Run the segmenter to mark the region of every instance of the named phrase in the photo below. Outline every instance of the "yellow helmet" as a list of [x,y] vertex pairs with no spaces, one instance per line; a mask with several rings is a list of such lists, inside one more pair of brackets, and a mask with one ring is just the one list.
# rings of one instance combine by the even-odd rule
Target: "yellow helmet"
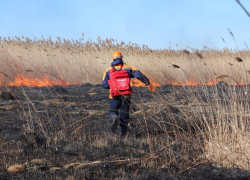
[[115,51],[112,56],[113,60],[118,59],[122,59],[123,57],[120,51]]

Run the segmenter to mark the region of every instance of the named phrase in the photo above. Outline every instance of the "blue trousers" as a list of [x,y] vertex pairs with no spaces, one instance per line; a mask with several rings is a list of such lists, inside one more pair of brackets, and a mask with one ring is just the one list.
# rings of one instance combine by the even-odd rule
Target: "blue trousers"
[[125,136],[127,132],[129,119],[130,100],[130,96],[115,96],[117,97],[113,97],[109,102],[110,105],[109,114],[111,118],[114,115],[118,115],[119,117],[119,109],[120,111],[120,124],[121,136]]

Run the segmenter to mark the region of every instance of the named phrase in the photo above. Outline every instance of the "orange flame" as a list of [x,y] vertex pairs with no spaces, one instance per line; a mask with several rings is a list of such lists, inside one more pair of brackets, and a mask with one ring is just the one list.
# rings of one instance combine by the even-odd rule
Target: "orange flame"
[[[67,82],[66,82],[59,80],[54,81],[50,80],[48,76],[45,75],[42,79],[34,78],[29,78],[22,75],[19,75],[14,78],[15,80],[7,83],[10,86],[22,86],[37,87],[50,86],[57,85],[66,86],[71,85]],[[2,85],[3,85],[2,81],[1,84]]]
[[[149,79],[150,83],[150,86],[148,86],[148,90],[151,92],[154,92],[155,91],[155,87],[160,87],[160,84],[157,82],[152,81],[154,80]],[[131,86],[140,87],[145,87],[146,85],[139,80],[134,78],[135,79],[131,79]]]
[[213,80],[211,80],[206,83],[202,83],[202,81],[198,82],[194,80],[190,80],[186,82],[177,81],[173,82],[170,81],[168,84],[170,85],[177,86],[197,86],[204,85],[211,86],[215,85],[220,81],[216,81],[216,82]]
[[[53,80],[53,81],[46,75],[42,78],[31,78],[20,74],[15,77],[14,80],[7,83],[8,86],[21,86],[38,87],[51,86],[58,85],[63,86],[67,86],[71,84],[77,85],[81,85],[81,83],[77,82],[71,83],[60,80]],[[145,84],[140,81],[136,79],[132,79],[131,84],[133,86],[139,87],[140,86],[146,86]],[[150,81],[153,87],[158,86],[160,86],[159,83],[158,83],[151,80]],[[0,79],[0,84],[1,86],[5,84],[2,82],[6,81],[6,77],[2,78],[4,79]]]
[[[24,86],[35,87],[52,86],[56,85],[65,86],[69,86],[70,84],[77,85],[81,85],[81,83],[77,82],[71,83],[60,80],[52,80],[46,75],[42,78],[33,78],[27,77],[23,75],[19,75],[15,77],[13,81],[7,83],[8,86]],[[206,83],[202,83],[201,79],[199,82],[192,79],[186,82],[180,81],[169,81],[168,83],[169,85],[178,86],[198,86],[203,85],[212,86],[217,84],[220,80],[214,81],[215,80],[211,80]],[[131,80],[131,85],[137,87],[145,87],[146,85],[139,80],[138,80],[134,78],[134,79]],[[149,88],[149,90],[153,92],[155,89],[155,87],[160,87],[160,84],[150,79],[151,86],[147,88]],[[6,77],[2,78],[4,79],[0,79],[0,85],[4,85],[3,81],[1,80],[5,79],[6,81]],[[240,84],[235,83],[234,85],[244,85],[244,83],[238,83]]]
[[[144,83],[137,79],[133,78],[132,80],[131,78],[131,85],[137,87],[146,87],[146,85]],[[150,84],[155,87],[160,87],[160,84],[157,82],[152,81],[154,80],[148,79],[150,80]]]

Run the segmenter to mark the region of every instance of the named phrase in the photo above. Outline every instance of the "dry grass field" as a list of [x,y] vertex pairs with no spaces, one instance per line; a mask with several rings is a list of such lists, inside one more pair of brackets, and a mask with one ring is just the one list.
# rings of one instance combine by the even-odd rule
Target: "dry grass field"
[[[21,38],[17,37],[12,39],[8,38],[1,39],[0,49],[1,63],[0,72],[4,73],[13,79],[21,75],[28,78],[36,78],[41,79],[47,76],[50,80],[57,81],[62,80],[71,84],[82,84],[87,83],[98,84],[101,82],[103,73],[107,67],[109,67],[112,60],[111,56],[114,50],[120,50],[123,54],[125,62],[139,69],[153,80],[162,85],[167,84],[183,85],[210,84],[217,82],[216,77],[223,75],[227,75],[233,77],[240,84],[250,81],[246,74],[250,71],[249,55],[249,51],[218,50],[205,48],[202,50],[197,50],[190,47],[185,50],[172,50],[168,49],[158,50],[151,50],[148,46],[144,45],[141,47],[135,43],[131,43],[127,44],[110,39],[102,40],[99,37],[96,42],[90,41],[83,41],[83,38],[78,40],[62,40],[58,37],[56,43],[50,39],[39,39],[33,40],[26,38]],[[238,62],[234,59],[239,56],[244,62]],[[234,80],[226,78],[232,84],[237,84]],[[174,68],[173,64],[178,66],[181,68]],[[3,82],[5,78],[1,78]],[[11,80],[6,78],[7,81]]]
[[[56,41],[49,39],[8,38],[1,39],[0,48],[0,54],[1,92],[10,92],[18,99],[11,101],[1,100],[1,108],[6,115],[1,118],[4,127],[13,122],[13,117],[22,123],[23,128],[19,133],[27,139],[30,133],[43,140],[42,146],[34,140],[34,154],[25,150],[26,146],[16,140],[11,143],[6,135],[1,134],[1,153],[8,158],[3,159],[1,173],[7,177],[12,178],[18,177],[24,179],[28,173],[35,173],[33,163],[34,155],[39,154],[37,159],[50,158],[49,166],[42,163],[41,167],[46,167],[42,174],[47,172],[52,180],[63,176],[53,172],[61,172],[69,179],[74,179],[86,177],[98,177],[102,175],[110,179],[144,179],[152,177],[164,180],[164,173],[168,174],[169,178],[179,177],[194,178],[194,174],[204,177],[211,178],[206,172],[213,174],[215,179],[222,176],[226,178],[239,177],[249,177],[250,140],[249,125],[249,89],[250,73],[249,50],[241,51],[224,49],[220,50],[206,48],[199,50],[189,47],[185,50],[173,50],[169,49],[153,50],[145,45],[141,47],[134,43],[127,44],[110,39],[93,41],[84,41],[84,36],[78,40],[62,40],[58,37]],[[132,101],[136,111],[131,112],[132,119],[129,136],[121,143],[119,138],[108,133],[108,128],[105,122],[108,118],[107,114],[108,106],[106,102],[108,91],[103,90],[97,85],[101,83],[103,72],[110,66],[112,52],[116,50],[122,51],[126,63],[138,68],[152,80],[157,87],[154,93],[150,92],[144,87],[136,88]],[[26,169],[19,166],[26,174],[11,176],[7,173],[7,168],[14,169],[13,164],[22,164]],[[54,91],[52,85],[60,85],[68,90],[68,95]],[[10,116],[9,111],[14,103],[17,111],[17,116]],[[52,158],[61,146],[64,150],[57,159]],[[66,155],[67,147],[73,145],[77,152],[71,149],[71,155]],[[55,128],[52,120],[56,120],[59,125]],[[41,89],[36,86],[52,86]],[[101,125],[96,124],[96,120],[102,121]],[[106,174],[114,169],[114,173]],[[114,148],[115,154],[110,153]],[[107,164],[109,169],[104,169]]]

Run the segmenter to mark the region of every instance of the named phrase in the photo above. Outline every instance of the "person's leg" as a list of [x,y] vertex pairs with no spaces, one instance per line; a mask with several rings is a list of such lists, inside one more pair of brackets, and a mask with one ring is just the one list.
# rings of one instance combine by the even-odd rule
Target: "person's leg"
[[121,121],[120,124],[121,132],[121,136],[124,137],[126,135],[128,127],[129,117],[130,101],[130,97],[128,96],[123,96],[122,99],[121,107],[120,112],[120,117]]
[[121,101],[121,97],[115,97],[111,99],[110,100],[110,106],[109,113],[111,120],[111,130],[112,132],[116,132],[118,124],[119,124],[120,120],[118,110],[120,109],[122,100]]

